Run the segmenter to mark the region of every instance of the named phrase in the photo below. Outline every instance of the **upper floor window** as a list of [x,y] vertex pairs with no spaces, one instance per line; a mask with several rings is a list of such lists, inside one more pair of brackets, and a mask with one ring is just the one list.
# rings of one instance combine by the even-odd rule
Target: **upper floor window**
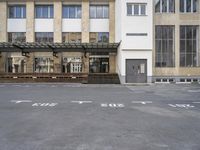
[[136,16],[139,15],[141,16],[146,15],[146,5],[148,4],[140,3],[142,4],[136,3],[132,3],[134,4],[127,4],[127,15],[131,16],[134,15]]
[[160,13],[174,13],[175,11],[175,0],[155,0],[155,12]]
[[9,32],[8,35],[8,42],[26,42],[26,33],[22,32]]
[[53,13],[54,15],[53,9],[53,5],[36,5],[35,10],[35,17],[38,18],[53,18]]
[[67,33],[63,33],[62,36],[62,41],[68,43],[81,43],[81,33],[79,32],[65,32]]
[[184,13],[188,13],[197,12],[198,1],[196,0],[180,0],[180,12]]
[[109,6],[107,5],[91,5],[90,8],[90,18],[93,19],[105,19],[109,18]]
[[90,35],[90,43],[109,43],[109,33],[107,32],[91,32]]
[[26,18],[26,6],[24,5],[12,5],[8,6],[8,18]]
[[53,32],[36,32],[35,35],[35,41],[38,42],[53,42]]
[[62,12],[63,10],[62,15],[63,13],[63,18],[73,18],[71,19],[76,18],[81,18],[81,6],[77,5],[65,5],[64,4],[63,8]]

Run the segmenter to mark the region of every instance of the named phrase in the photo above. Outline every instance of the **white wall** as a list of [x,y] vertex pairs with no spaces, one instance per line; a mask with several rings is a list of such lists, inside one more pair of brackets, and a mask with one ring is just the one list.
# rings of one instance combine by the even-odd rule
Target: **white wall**
[[54,32],[54,19],[35,19],[35,32]]
[[81,19],[62,19],[62,32],[81,32]]
[[[116,42],[120,42],[121,40],[121,44],[119,48],[118,47],[117,62],[116,69],[120,77],[122,83],[125,83],[126,71],[126,59],[147,59],[147,71],[148,81],[152,80],[150,79],[152,75],[152,60],[153,38],[153,0],[116,0],[116,19],[115,17],[116,23],[115,21],[116,27]],[[147,16],[127,16],[127,3],[145,3],[147,4],[146,11]],[[147,36],[127,36],[127,33],[131,34],[135,34],[140,33],[147,34]]]
[[[117,12],[121,12],[120,14],[116,15],[116,42],[117,42],[122,40],[122,49],[152,49],[153,47],[152,39],[153,35],[152,28],[153,30],[153,4],[152,0],[116,0],[116,14]],[[147,16],[127,16],[127,3],[147,3]],[[129,36],[125,35],[128,33],[147,33],[147,36]]]
[[7,32],[26,32],[26,19],[7,19]]
[[90,32],[109,32],[109,19],[90,19]]

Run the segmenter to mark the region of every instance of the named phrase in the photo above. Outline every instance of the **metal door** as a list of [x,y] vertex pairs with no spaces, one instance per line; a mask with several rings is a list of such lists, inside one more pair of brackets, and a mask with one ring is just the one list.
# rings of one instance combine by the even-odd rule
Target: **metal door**
[[145,59],[127,59],[126,62],[126,83],[146,83],[147,81],[147,60]]

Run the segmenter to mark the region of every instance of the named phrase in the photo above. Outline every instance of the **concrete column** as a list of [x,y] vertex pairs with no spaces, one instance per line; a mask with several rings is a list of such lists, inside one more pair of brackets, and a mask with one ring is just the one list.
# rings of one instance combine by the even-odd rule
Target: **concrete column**
[[175,27],[175,35],[174,39],[175,37],[174,43],[175,41],[174,45],[175,43],[174,49],[175,47],[175,68],[179,68],[180,66],[180,28],[179,24],[176,24]]
[[1,10],[0,15],[0,42],[7,42],[7,3],[5,2],[0,2],[0,12]]
[[89,43],[89,21],[90,23],[89,14],[89,0],[82,0],[82,43]]
[[6,57],[6,53],[1,53],[0,56],[0,73],[5,73]]
[[62,2],[60,1],[56,2],[54,2],[54,42],[61,43],[62,41]]
[[32,1],[27,1],[26,4],[26,13],[27,11],[26,16],[26,41],[29,42],[34,42],[35,40],[35,31],[34,16],[34,2]]
[[61,53],[57,53],[57,55],[56,53],[57,57],[53,57],[54,63],[54,73],[61,73],[61,68],[62,70],[61,65],[61,55],[62,57]]
[[84,74],[85,73],[89,73],[89,53],[88,53],[84,56],[83,57],[83,61],[82,59],[83,63],[83,70],[82,68]]
[[26,63],[27,69],[27,73],[33,73],[34,71],[34,53],[30,53],[28,58],[27,56],[26,59]]
[[110,53],[109,56],[109,73],[116,73],[116,54],[114,53]]
[[115,0],[109,0],[109,43],[114,43],[115,41]]

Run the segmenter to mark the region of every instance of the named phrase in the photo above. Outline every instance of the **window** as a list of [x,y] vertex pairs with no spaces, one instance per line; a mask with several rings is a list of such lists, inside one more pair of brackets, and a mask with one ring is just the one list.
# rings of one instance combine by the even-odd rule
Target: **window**
[[70,18],[74,19],[77,18],[81,18],[81,6],[77,5],[64,5],[63,8],[62,12],[63,10],[62,15],[63,13],[63,18]]
[[12,5],[8,6],[8,18],[26,18],[26,6],[22,5]]
[[34,71],[37,73],[52,73],[53,71],[53,60],[52,58],[44,57],[39,57],[35,58],[35,64]]
[[91,5],[90,8],[90,18],[93,19],[105,19],[109,18],[109,6],[107,5]]
[[6,66],[5,66],[6,68],[5,69],[7,73],[26,73],[26,62],[24,57],[19,57],[16,56],[12,57],[8,57],[6,61]]
[[35,41],[38,42],[53,42],[53,33],[51,32],[36,32],[35,35]]
[[156,41],[155,41],[156,59],[155,63],[156,62],[155,66],[158,67],[174,67],[175,65],[175,61],[174,38],[174,26],[156,26],[155,32],[156,32],[155,34],[156,38],[155,36]]
[[180,66],[183,67],[195,67],[199,66],[199,59],[198,42],[198,26],[180,26]]
[[175,11],[175,0],[155,0],[155,12],[158,13],[174,13]]
[[81,33],[79,32],[66,32],[68,33],[63,33],[62,37],[62,41],[68,43],[81,43]]
[[26,42],[26,33],[20,32],[9,32],[8,35],[8,42]]
[[127,15],[131,16],[134,15],[139,16],[137,15],[143,16],[141,15],[146,15],[146,4],[140,4],[137,3],[133,4],[127,4]]
[[63,65],[62,72],[65,73],[81,73],[82,71],[82,58],[80,57],[63,57]]
[[97,33],[96,32],[92,32],[91,34],[90,32],[90,43],[108,43],[109,41],[109,33],[105,32],[101,32]]
[[35,10],[35,17],[38,18],[53,18],[53,13],[54,15],[53,10],[53,5],[36,5]]
[[197,12],[198,1],[196,0],[180,0],[180,12],[184,13],[188,13]]

